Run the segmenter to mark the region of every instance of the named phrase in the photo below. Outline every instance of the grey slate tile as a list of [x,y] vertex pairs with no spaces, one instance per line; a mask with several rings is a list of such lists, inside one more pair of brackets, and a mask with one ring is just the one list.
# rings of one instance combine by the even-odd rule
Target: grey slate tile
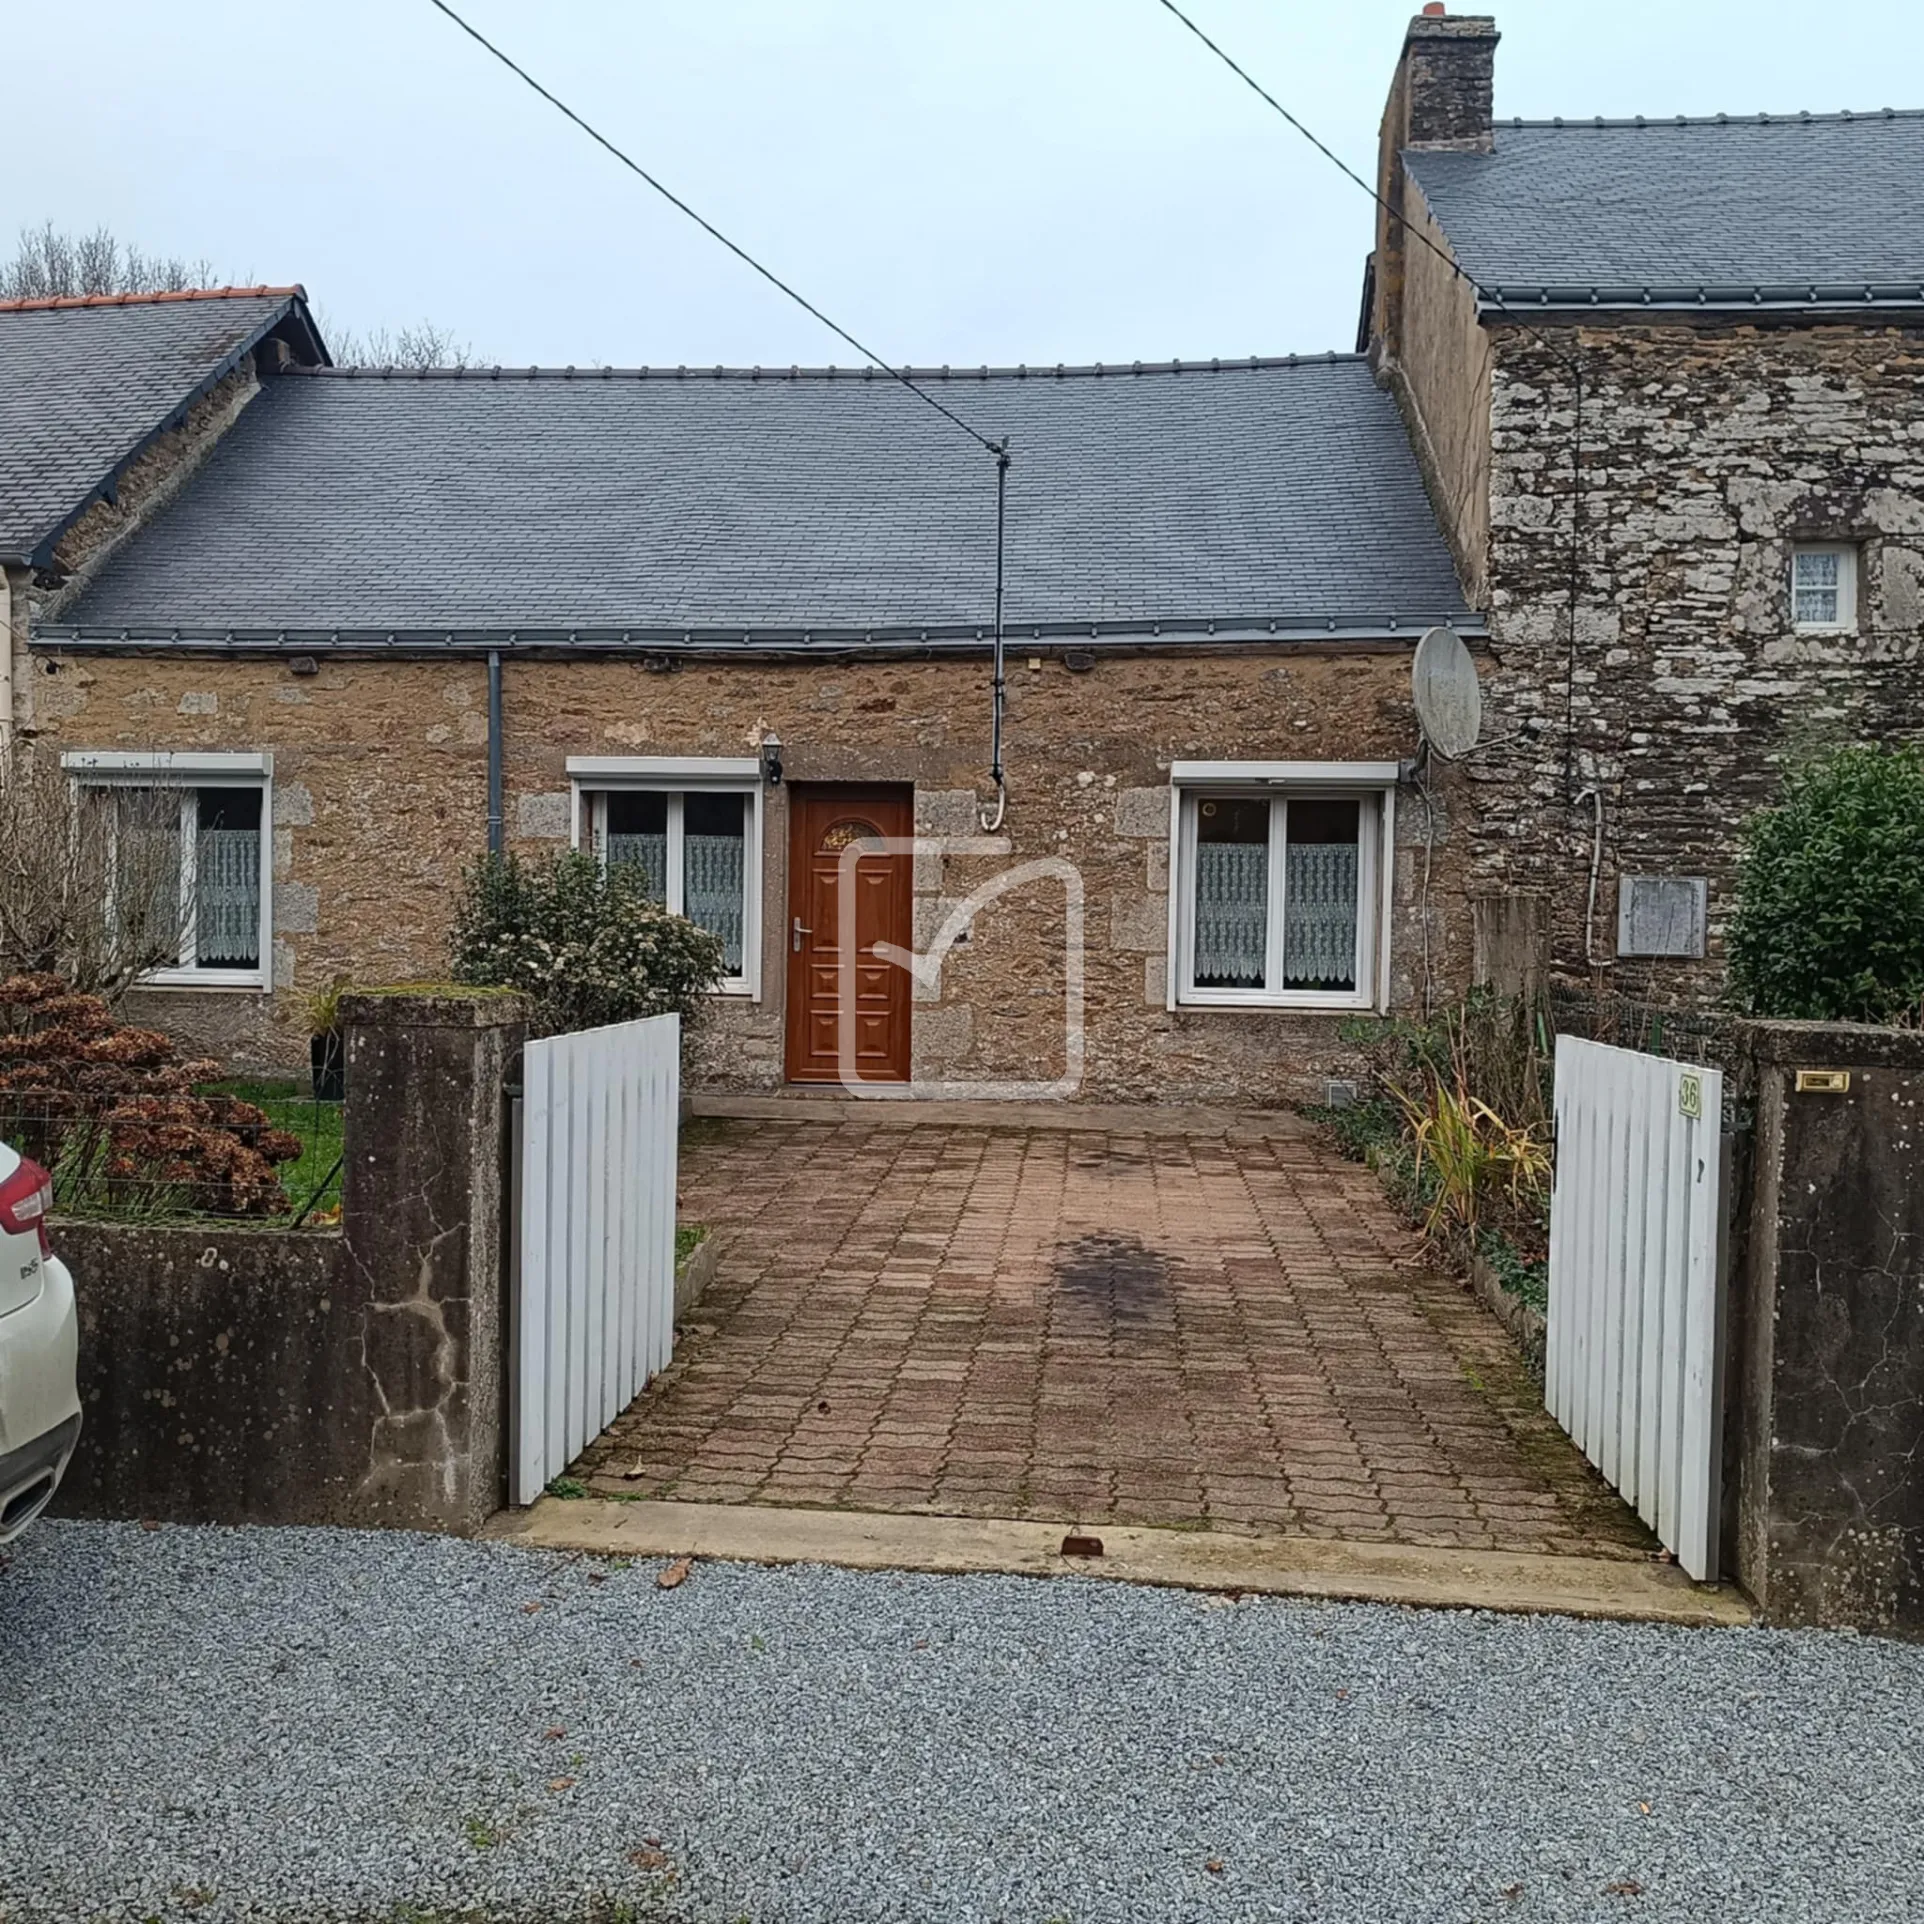
[[1719,120],[1497,125],[1493,154],[1411,151],[1404,157],[1467,273],[1487,288],[1763,287],[1924,283],[1924,112],[1888,115],[1735,117]]
[[[273,378],[177,500],[119,552],[63,620],[72,627],[411,630],[607,627],[725,631],[975,625],[990,619],[994,492],[991,459],[891,380],[843,376],[494,378],[472,371],[459,379],[296,373]],[[1394,405],[1357,358],[1320,359],[1183,371],[953,378],[935,391],[984,434],[1011,436],[1008,611],[1012,623],[1258,618],[1368,623],[1462,618],[1462,596]]]
[[66,307],[0,308],[0,555],[29,555],[48,534],[64,524],[126,456],[174,414],[235,351],[264,334],[291,306],[287,293],[189,300]]

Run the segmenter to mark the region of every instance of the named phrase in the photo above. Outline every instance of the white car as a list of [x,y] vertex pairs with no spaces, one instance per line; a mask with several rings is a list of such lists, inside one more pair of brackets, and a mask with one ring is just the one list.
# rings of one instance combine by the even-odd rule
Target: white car
[[50,1502],[75,1448],[82,1423],[76,1374],[78,1340],[74,1288],[68,1269],[51,1253],[46,1224],[53,1199],[51,1177],[37,1165],[0,1144],[0,1545],[18,1535]]

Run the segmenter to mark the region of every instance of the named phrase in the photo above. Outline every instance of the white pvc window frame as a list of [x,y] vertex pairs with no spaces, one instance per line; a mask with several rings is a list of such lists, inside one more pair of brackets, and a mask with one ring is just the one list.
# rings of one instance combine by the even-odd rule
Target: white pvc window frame
[[758,757],[570,757],[566,765],[571,784],[571,843],[581,850],[585,830],[588,850],[606,864],[608,797],[615,792],[658,792],[667,798],[665,881],[668,910],[684,913],[683,821],[685,797],[690,793],[719,794],[740,793],[749,799],[744,811],[743,960],[741,973],[722,980],[715,993],[760,1001],[763,911],[763,787]]
[[[1792,546],[1788,572],[1789,611],[1794,632],[1816,634],[1853,632],[1857,627],[1857,584],[1860,551],[1855,543],[1801,542]],[[1798,617],[1798,595],[1813,590],[1799,579],[1801,562],[1817,558],[1833,558],[1836,563],[1836,582],[1823,587],[1833,586],[1837,597],[1835,618],[1824,620],[1803,620]]]
[[[1397,763],[1177,762],[1171,772],[1168,1009],[1261,1009],[1342,1012],[1387,1011],[1396,789],[1400,771]],[[1354,989],[1343,991],[1288,989],[1279,983],[1287,906],[1285,878],[1287,805],[1290,800],[1357,800],[1359,806],[1357,948]],[[1270,803],[1267,958],[1265,978],[1277,986],[1260,989],[1196,987],[1194,980],[1198,805],[1211,797],[1266,800]]]
[[[172,990],[233,990],[267,993],[273,985],[273,871],[272,756],[264,752],[70,751],[62,754],[62,768],[79,787],[107,790],[127,788],[180,789],[181,958],[178,964],[146,972],[138,980],[139,987]],[[198,927],[197,900],[198,790],[219,787],[257,790],[261,799],[258,964],[252,969],[200,968],[191,960]]]

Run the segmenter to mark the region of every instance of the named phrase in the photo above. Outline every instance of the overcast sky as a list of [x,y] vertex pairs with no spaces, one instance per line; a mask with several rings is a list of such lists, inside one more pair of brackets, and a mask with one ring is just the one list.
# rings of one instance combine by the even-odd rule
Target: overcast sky
[[[964,364],[1225,356],[1352,347],[1370,203],[1149,0],[456,0],[469,17],[613,139],[889,359]],[[433,318],[502,363],[850,363],[855,356],[678,216],[421,0],[338,0],[270,7],[248,0],[11,0],[1,225],[106,226],[149,250],[210,257],[224,278],[303,282],[327,318],[359,330]],[[1924,105],[1924,27],[1901,0],[1596,0],[1510,0],[1499,8],[1498,115],[1662,114]],[[1189,0],[1189,10],[1359,171],[1371,173],[1377,122],[1410,0]]]

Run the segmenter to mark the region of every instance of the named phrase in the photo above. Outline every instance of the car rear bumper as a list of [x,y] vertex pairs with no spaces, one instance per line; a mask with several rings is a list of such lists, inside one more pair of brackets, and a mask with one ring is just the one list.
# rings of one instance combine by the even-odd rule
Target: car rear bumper
[[76,1379],[77,1325],[72,1278],[57,1258],[48,1257],[42,1290],[33,1302],[0,1318],[0,1544],[18,1534],[46,1505],[66,1467],[82,1425]]
[[21,1532],[45,1508],[55,1492],[76,1445],[83,1421],[78,1411],[59,1426],[0,1458],[0,1544],[6,1543]]

